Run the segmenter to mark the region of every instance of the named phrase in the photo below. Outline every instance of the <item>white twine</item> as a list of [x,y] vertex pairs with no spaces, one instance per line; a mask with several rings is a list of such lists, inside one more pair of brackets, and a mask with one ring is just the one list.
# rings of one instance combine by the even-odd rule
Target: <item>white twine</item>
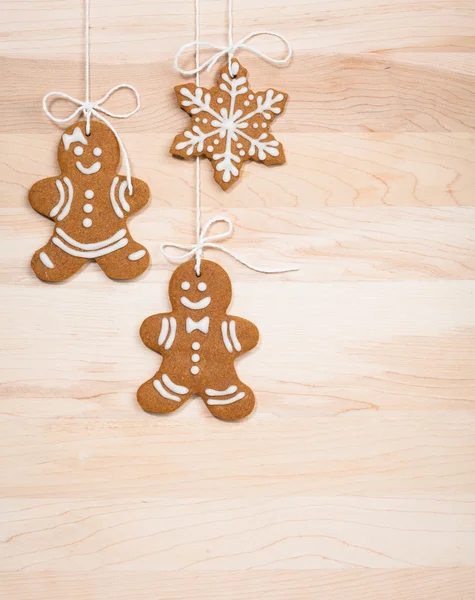
[[[275,273],[282,273],[300,270],[296,267],[288,268],[269,269],[263,268],[253,265],[240,257],[236,254],[216,242],[231,237],[233,232],[233,226],[232,222],[228,217],[222,216],[218,216],[210,219],[203,227],[195,244],[184,245],[171,242],[162,243],[160,247],[163,254],[166,258],[172,262],[182,262],[195,256],[196,258],[196,272],[199,277],[200,273],[200,265],[204,248],[209,248],[222,251],[230,256],[245,266],[257,272],[270,274]],[[207,235],[209,230],[215,223],[223,223],[227,224],[227,230],[221,233],[212,235]],[[166,248],[172,248],[183,251],[178,254],[170,254]]]
[[[89,41],[90,19],[89,0],[85,0],[85,9],[86,13],[85,26],[85,100],[80,100],[62,92],[54,91],[49,93],[44,96],[42,104],[45,114],[54,122],[59,124],[66,123],[74,119],[82,112],[86,120],[86,134],[90,136],[90,121],[92,116],[94,116],[105,124],[113,133],[117,139],[124,162],[129,194],[133,193],[130,163],[125,147],[118,133],[109,121],[104,115],[115,118],[122,119],[128,118],[135,114],[140,108],[140,97],[136,88],[129,84],[119,84],[110,89],[102,98],[96,101],[90,101],[90,46]],[[102,104],[107,101],[110,96],[120,89],[129,89],[134,93],[136,102],[135,108],[131,111],[127,113],[114,113],[103,107]],[[69,115],[63,118],[55,117],[48,107],[48,102],[51,98],[56,99],[60,98],[71,102],[78,107]]]
[[[196,29],[195,40],[186,44],[181,47],[175,56],[174,66],[177,71],[184,75],[192,75],[197,74],[206,69],[208,72],[214,66],[219,59],[227,55],[228,57],[228,69],[232,78],[231,62],[233,57],[237,50],[242,49],[253,53],[267,61],[274,64],[284,64],[290,61],[293,53],[290,43],[285,37],[278,33],[266,30],[261,30],[247,34],[235,43],[233,39],[233,0],[228,0],[228,43],[226,46],[205,42],[201,42],[199,38],[199,30]],[[262,35],[266,35],[278,38],[283,41],[287,50],[286,56],[281,59],[274,58],[247,43],[251,39]],[[201,64],[197,59],[195,69],[187,70],[180,67],[180,60],[183,54],[193,47],[198,56],[199,48],[217,50],[215,54]],[[195,0],[195,14],[199,14],[199,0]]]
[[[200,86],[200,72],[205,68],[210,69],[222,55],[228,54],[229,60],[229,69],[231,74],[230,64],[233,55],[237,48],[245,48],[275,63],[283,63],[288,61],[293,53],[290,44],[283,36],[268,31],[256,32],[245,37],[235,45],[232,40],[233,21],[232,12],[232,0],[228,0],[228,44],[226,48],[200,42],[200,9],[199,0],[195,0],[195,41],[182,47],[175,57],[175,66],[183,75],[194,74],[196,86]],[[272,269],[259,267],[251,264],[217,242],[232,236],[234,227],[230,219],[224,216],[212,217],[201,229],[201,186],[200,157],[196,158],[196,244],[184,245],[172,242],[165,242],[160,245],[162,254],[171,262],[182,262],[194,256],[196,260],[195,271],[199,277],[201,273],[201,264],[204,248],[209,248],[221,251],[230,256],[245,266],[257,272],[269,274],[290,272],[300,270],[296,267]],[[281,38],[286,44],[288,48],[288,56],[283,60],[271,59],[251,46],[247,45],[246,41],[252,37],[264,34],[269,34]],[[178,64],[181,54],[189,47],[195,47],[195,68],[191,71],[183,71]],[[200,65],[200,50],[202,46],[220,49],[211,59]],[[207,236],[208,232],[215,223],[225,223],[228,227],[223,233]],[[166,249],[172,248],[182,251],[178,254],[170,254]]]

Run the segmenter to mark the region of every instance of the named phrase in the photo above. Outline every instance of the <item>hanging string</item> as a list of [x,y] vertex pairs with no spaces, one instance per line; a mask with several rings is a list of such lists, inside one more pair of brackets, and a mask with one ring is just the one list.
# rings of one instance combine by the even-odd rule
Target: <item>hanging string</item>
[[[42,102],[43,109],[46,115],[54,122],[60,124],[66,123],[74,119],[82,113],[86,120],[86,135],[90,135],[90,125],[91,117],[94,116],[105,124],[112,131],[116,138],[119,145],[125,168],[129,194],[133,193],[130,163],[125,147],[118,133],[107,118],[104,115],[115,118],[122,119],[128,118],[135,114],[140,108],[140,97],[136,88],[129,84],[119,84],[110,89],[102,98],[96,101],[90,101],[90,0],[85,0],[85,100],[83,101],[62,92],[56,91],[51,92],[45,95]],[[107,101],[110,96],[120,89],[128,89],[132,91],[135,96],[136,105],[134,109],[127,113],[114,113],[103,107],[102,104]],[[66,100],[76,105],[78,107],[66,117],[62,118],[54,116],[48,107],[48,102],[52,99],[58,99],[58,98]]]
[[[196,158],[196,244],[184,245],[172,242],[165,242],[160,245],[162,254],[171,262],[182,262],[193,257],[196,259],[195,270],[198,277],[201,273],[201,263],[204,249],[208,248],[222,251],[247,267],[255,271],[268,274],[298,271],[298,267],[267,269],[253,265],[240,257],[217,242],[232,236],[234,227],[230,219],[224,216],[212,217],[201,229],[201,182],[200,157]],[[217,47],[213,45],[200,43],[200,7],[199,0],[195,0],[195,42],[185,45],[189,47],[193,46],[195,50],[195,69],[189,72],[184,71],[177,67],[179,57],[185,47],[184,45],[175,58],[175,66],[182,74],[194,74],[196,87],[200,86],[200,73],[209,63],[200,64],[200,46]],[[208,66],[208,70],[220,57],[227,53],[231,62],[233,53],[238,46],[254,50],[251,46],[234,45],[232,39],[233,22],[232,17],[232,0],[228,0],[228,47],[213,58],[213,62]],[[212,226],[217,223],[227,223],[227,230],[221,233],[212,235],[207,235]],[[289,49],[289,60],[292,52],[289,42],[279,35],[268,32],[258,32],[245,37],[249,38],[264,33],[268,33],[284,39]],[[169,247],[182,252],[177,254],[168,252]],[[264,56],[256,50],[257,54]],[[274,62],[280,61],[270,59]]]
[[[278,33],[266,30],[260,30],[248,34],[235,43],[233,40],[233,0],[228,0],[228,44],[225,46],[200,41],[198,34],[195,35],[195,40],[183,45],[179,50],[175,56],[174,65],[176,70],[185,76],[197,74],[204,70],[210,71],[219,59],[227,55],[229,71],[232,77],[231,68],[231,62],[233,57],[237,50],[242,49],[253,53],[271,63],[279,65],[285,64],[290,61],[293,53],[290,43],[285,37]],[[281,59],[274,58],[261,51],[248,43],[252,38],[267,35],[280,39],[285,45],[287,52],[286,56]],[[195,49],[195,57],[199,52],[199,48],[217,50],[215,54],[201,64],[197,59],[195,69],[187,70],[180,66],[180,61],[184,53],[191,49]],[[195,14],[199,13],[199,0],[195,0]]]

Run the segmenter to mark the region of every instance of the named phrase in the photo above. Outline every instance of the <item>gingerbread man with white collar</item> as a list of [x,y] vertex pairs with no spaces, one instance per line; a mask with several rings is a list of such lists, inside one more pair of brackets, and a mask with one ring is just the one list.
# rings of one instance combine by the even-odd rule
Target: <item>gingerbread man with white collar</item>
[[148,201],[150,193],[147,183],[132,177],[130,189],[126,177],[117,175],[116,171],[120,161],[120,148],[114,132],[99,121],[91,120],[89,136],[86,132],[86,121],[79,121],[68,129],[62,136],[58,149],[58,159],[62,175],[41,180],[34,184],[29,193],[29,201],[35,211],[55,221],[55,230],[48,243],[34,254],[31,265],[38,278],[51,282],[67,279],[77,271],[90,259],[94,259],[108,276],[114,279],[132,279],[147,270],[150,260],[148,251],[131,237],[126,224],[127,217],[143,207]]
[[202,260],[199,277],[195,271],[195,261],[191,260],[176,269],[171,278],[169,286],[169,295],[173,312],[154,315],[146,319],[142,325],[140,334],[145,345],[163,356],[163,361],[156,375],[140,387],[137,394],[138,402],[145,411],[164,414],[176,410],[193,394],[199,395],[213,415],[221,419],[232,420],[243,418],[252,412],[255,402],[254,391],[239,380],[234,365],[234,359],[258,345],[259,332],[254,324],[244,319],[226,314],[232,295],[231,282],[226,272],[217,263]]

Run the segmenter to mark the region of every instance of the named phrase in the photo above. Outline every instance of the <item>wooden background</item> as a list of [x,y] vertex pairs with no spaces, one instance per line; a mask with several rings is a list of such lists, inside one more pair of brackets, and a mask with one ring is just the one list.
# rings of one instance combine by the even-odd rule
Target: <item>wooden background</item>
[[[167,283],[173,268],[159,253],[160,241],[191,242],[192,235],[194,167],[167,154],[169,143],[188,120],[175,104],[171,88],[181,79],[173,69],[173,54],[194,36],[192,0],[92,0],[92,95],[97,99],[116,83],[129,82],[140,90],[143,106],[138,116],[116,123],[128,149],[136,176],[149,182],[153,200],[131,223],[132,233],[150,249],[154,266],[136,282],[110,282],[93,263],[64,285],[46,285],[35,278],[29,267],[30,255],[48,239],[53,225],[27,206],[27,191],[34,181],[58,173],[55,154],[61,131],[41,111],[41,96],[53,89],[84,97],[83,8],[81,0],[2,0],[0,7],[1,102],[0,223],[1,355],[0,597],[10,600],[184,600],[256,600],[467,600],[475,598],[475,65],[475,3],[469,0],[235,0],[235,38],[256,29],[278,30],[292,41],[296,56],[288,68],[276,68],[253,56],[240,53],[255,91],[277,86],[291,95],[287,112],[275,122],[274,131],[285,146],[289,163],[274,169],[247,163],[241,183],[225,194],[212,180],[209,164],[203,164],[204,217],[224,214],[233,218],[237,228],[227,247],[263,265],[298,264],[299,273],[270,276],[256,274],[221,254],[207,253],[228,269],[234,284],[233,313],[257,322],[263,339],[258,349],[239,362],[240,375],[257,391],[258,407],[251,419],[233,424],[216,421],[196,399],[168,418],[145,415],[135,403],[135,389],[155,372],[160,358],[142,345],[137,332],[144,317],[167,309]],[[202,0],[203,39],[224,42],[225,1]],[[279,42],[261,39],[255,45],[279,54]],[[108,106],[125,110],[131,102],[126,93]],[[202,80],[213,82],[216,71]]]

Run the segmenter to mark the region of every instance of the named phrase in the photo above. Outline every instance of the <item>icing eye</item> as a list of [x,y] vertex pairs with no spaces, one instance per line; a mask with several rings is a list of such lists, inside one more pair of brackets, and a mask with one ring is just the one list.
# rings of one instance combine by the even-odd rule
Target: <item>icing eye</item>
[[190,283],[186,281],[185,281],[181,283],[181,288],[186,291],[190,289]]
[[197,287],[198,287],[198,290],[204,292],[207,288],[207,287],[206,283],[202,282],[200,282]]
[[82,147],[80,146],[76,146],[74,149],[74,153],[76,156],[80,156],[82,155],[84,151]]
[[102,155],[102,149],[98,147],[95,147],[93,151],[94,156],[96,156],[97,157]]

